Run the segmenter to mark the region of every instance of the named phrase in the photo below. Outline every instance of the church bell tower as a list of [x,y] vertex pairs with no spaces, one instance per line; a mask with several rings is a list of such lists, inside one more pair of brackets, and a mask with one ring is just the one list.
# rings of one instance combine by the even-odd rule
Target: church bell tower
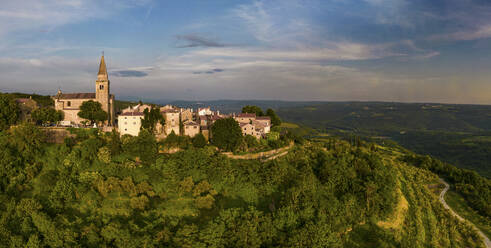
[[112,116],[110,105],[110,83],[104,58],[104,53],[103,53],[101,58],[99,70],[97,78],[95,88],[96,86],[96,100],[102,105],[102,109],[108,113],[108,122],[111,123],[112,121],[109,116]]

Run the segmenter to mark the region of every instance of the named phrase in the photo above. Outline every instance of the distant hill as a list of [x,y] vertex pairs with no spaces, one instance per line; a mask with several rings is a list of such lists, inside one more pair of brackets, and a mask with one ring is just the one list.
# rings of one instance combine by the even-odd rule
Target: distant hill
[[299,123],[321,131],[344,135],[357,135],[383,139],[391,138],[407,148],[421,154],[429,154],[461,167],[475,170],[487,177],[491,177],[491,135],[491,105],[466,105],[444,104],[416,103],[357,102],[329,102],[305,106],[282,107],[277,110],[277,114],[285,121]]

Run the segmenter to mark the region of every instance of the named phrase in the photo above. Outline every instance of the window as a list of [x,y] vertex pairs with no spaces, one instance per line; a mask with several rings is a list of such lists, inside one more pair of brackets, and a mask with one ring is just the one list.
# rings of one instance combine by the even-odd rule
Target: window
[[194,129],[197,129],[197,126],[194,126]]
[[104,89],[104,85],[100,84],[102,85],[99,85],[99,89],[102,90]]
[[126,125],[127,125],[127,122],[123,123]]
[[125,128],[125,131],[127,131],[127,128]]
[[127,117],[124,118],[127,119]]
[[71,105],[71,101],[68,101],[67,104],[68,107],[72,106]]
[[136,122],[133,122],[133,125],[136,125]]

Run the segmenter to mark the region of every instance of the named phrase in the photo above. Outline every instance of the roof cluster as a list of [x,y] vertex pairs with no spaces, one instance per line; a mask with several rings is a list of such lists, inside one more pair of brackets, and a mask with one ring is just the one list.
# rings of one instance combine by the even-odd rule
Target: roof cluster
[[137,111],[133,112],[125,112],[119,115],[124,116],[144,116],[144,113],[140,112],[136,112]]
[[58,94],[57,97],[59,99],[94,99],[96,98],[96,94],[94,93],[61,93],[63,94]]

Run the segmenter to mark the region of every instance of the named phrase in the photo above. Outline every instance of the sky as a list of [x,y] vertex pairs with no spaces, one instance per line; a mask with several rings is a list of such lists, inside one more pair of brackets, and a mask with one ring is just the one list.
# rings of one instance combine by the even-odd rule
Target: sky
[[33,93],[54,95],[60,87],[63,92],[93,92],[101,54],[104,50],[112,92],[119,100],[191,100],[242,99],[308,101],[383,101],[491,104],[491,2],[487,0],[277,0],[252,1],[232,0],[191,0],[185,1],[153,0],[2,0],[0,11],[0,91]]

